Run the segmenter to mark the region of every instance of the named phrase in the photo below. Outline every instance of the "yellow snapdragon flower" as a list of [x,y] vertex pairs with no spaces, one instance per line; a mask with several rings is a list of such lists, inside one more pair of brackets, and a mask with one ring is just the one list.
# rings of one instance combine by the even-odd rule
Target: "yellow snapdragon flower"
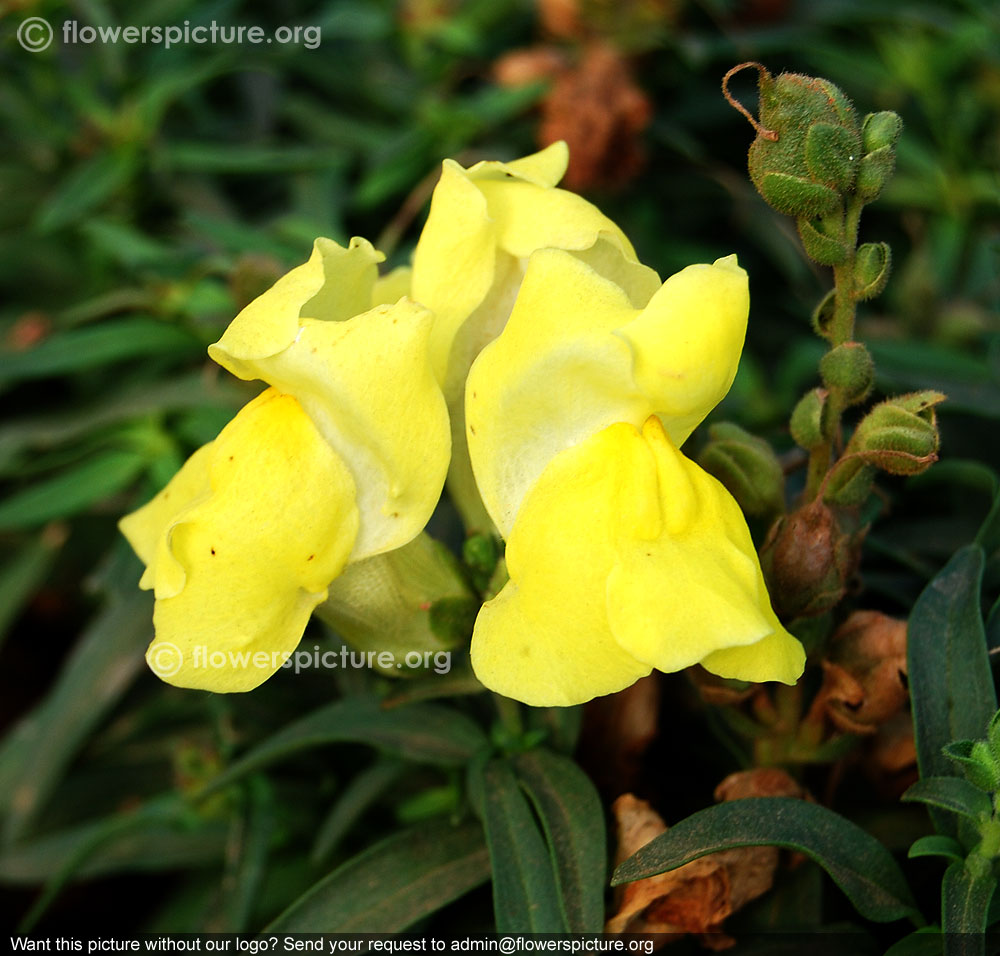
[[311,613],[345,566],[401,547],[420,534],[438,501],[451,452],[447,408],[430,366],[427,347],[433,318],[427,310],[404,297],[396,301],[397,277],[378,279],[377,265],[383,258],[367,241],[355,238],[347,249],[319,238],[308,262],[292,270],[236,317],[218,343],[209,347],[211,357],[241,379],[264,379],[271,387],[243,408],[212,442],[197,451],[153,501],[121,520],[121,529],[147,568],[139,585],[155,590],[155,638],[146,655],[152,668],[172,684],[218,691],[249,691],[270,676],[296,647]]
[[624,688],[652,670],[675,671],[696,663],[723,677],[793,683],[804,668],[804,650],[774,616],[747,525],[737,505],[722,485],[679,452],[680,445],[730,388],[744,340],[749,303],[746,275],[733,257],[690,267],[668,279],[641,309],[625,290],[576,256],[554,249],[532,254],[516,304],[502,334],[482,351],[469,373],[466,394],[467,435],[472,465],[486,509],[507,542],[508,584],[479,614],[472,643],[472,662],[479,679],[493,690],[536,706],[571,705]]
[[469,529],[488,530],[489,525],[475,488],[465,443],[464,390],[469,369],[482,348],[502,331],[515,301],[530,254],[541,248],[562,248],[617,284],[636,308],[644,307],[661,283],[655,271],[639,263],[631,243],[617,225],[581,196],[556,187],[566,170],[569,154],[565,143],[556,143],[533,155],[510,162],[483,161],[466,170],[453,160],[444,161],[441,177],[433,193],[429,215],[413,255],[412,296],[432,311],[435,317],[430,343],[432,366],[446,396],[452,420],[453,457],[448,486]]

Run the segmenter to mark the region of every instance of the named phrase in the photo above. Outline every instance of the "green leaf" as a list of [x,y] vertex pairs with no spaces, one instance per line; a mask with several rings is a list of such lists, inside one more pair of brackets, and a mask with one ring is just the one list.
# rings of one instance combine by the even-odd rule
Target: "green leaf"
[[917,839],[911,846],[908,852],[908,857],[913,858],[931,856],[940,856],[964,862],[965,854],[963,847],[956,839],[942,835],[934,834]]
[[29,349],[18,351],[0,350],[0,387],[6,387],[14,382],[64,374],[143,356],[167,354],[190,356],[201,352],[203,345],[186,331],[168,323],[149,318],[133,317],[105,321],[100,324],[57,333]]
[[66,469],[46,480],[35,483],[13,494],[0,502],[0,531],[14,530],[32,527],[54,519],[69,517],[110,496],[128,485],[148,465],[147,456],[141,452],[115,449],[94,455],[74,467]]
[[135,589],[126,595],[112,598],[83,634],[45,700],[10,732],[0,748],[0,811],[7,811],[4,837],[6,844],[21,836],[60,781],[61,775],[89,734],[134,679],[142,664],[145,647],[152,635],[152,595]]
[[884,956],[942,956],[943,950],[943,938],[938,927],[924,927],[909,934],[894,944],[885,952]]
[[771,845],[800,851],[822,866],[865,918],[885,922],[914,915],[917,909],[902,873],[886,848],[862,829],[825,807],[789,798],[747,798],[707,808],[683,820],[653,840],[617,868],[612,881],[615,885],[663,873],[713,852],[737,847]]
[[489,743],[478,726],[457,711],[433,704],[415,704],[386,710],[377,699],[366,697],[350,697],[320,708],[268,738],[237,761],[204,789],[202,796],[228,786],[246,774],[308,749],[343,742],[363,743],[410,760],[450,766],[462,766]]
[[248,929],[264,876],[268,858],[271,838],[276,826],[275,802],[269,783],[260,775],[246,780],[243,796],[246,806],[232,821],[232,837],[226,855],[226,869],[221,882],[221,899],[217,905],[215,919],[211,927],[212,932],[244,932]]
[[359,773],[350,781],[322,824],[316,837],[311,855],[312,862],[318,863],[326,859],[372,803],[396,781],[406,766],[403,762],[391,759],[380,760]]
[[494,911],[497,933],[564,932],[568,929],[560,909],[560,899],[548,850],[526,799],[519,786],[511,765],[503,760],[494,760],[479,769],[479,779],[471,789],[481,792],[483,818],[492,870]]
[[108,820],[91,822],[53,833],[8,849],[0,855],[0,882],[13,885],[33,885],[54,878],[75,855],[82,860],[74,875],[81,879],[123,872],[155,872],[174,869],[185,870],[222,863],[228,840],[227,826],[221,821],[206,821],[193,828],[188,820],[152,824],[147,818],[140,827],[107,834],[110,822],[119,818],[113,817]]
[[136,164],[136,156],[131,152],[110,152],[104,151],[83,162],[70,174],[63,179],[55,191],[43,205],[38,214],[37,223],[40,230],[44,232],[51,231],[79,220],[89,211],[111,197],[131,176]]
[[[908,676],[918,761],[922,777],[955,776],[953,766],[942,751],[945,746],[955,739],[981,737],[998,707],[985,642],[985,633],[980,611],[980,593],[983,558],[982,549],[974,544],[959,550],[922,592],[911,613],[908,628]],[[950,836],[958,834],[954,819],[931,811],[938,830]]]
[[489,879],[489,861],[480,824],[470,822],[455,827],[446,821],[437,821],[396,833],[345,863],[316,884],[279,916],[264,932],[395,932],[405,929]]
[[[973,875],[963,861],[952,863],[947,869],[942,884],[942,929],[945,934],[963,934],[962,948],[954,950],[963,954],[985,954],[985,932],[990,904],[996,885],[996,880],[991,874]],[[950,948],[946,945],[946,951],[951,952]]]
[[604,815],[600,798],[590,779],[573,760],[540,748],[517,756],[514,760],[514,768],[521,785],[528,795],[542,824],[555,873],[560,902],[567,929],[571,932],[601,933],[604,925],[604,891],[607,865]]
[[0,644],[2,644],[7,632],[49,571],[66,535],[54,527],[45,530],[19,549],[12,559],[0,569]]
[[901,797],[901,801],[916,801],[960,814],[975,820],[989,817],[992,811],[991,802],[986,794],[968,781],[960,777],[949,776],[945,777],[926,777],[913,784]]

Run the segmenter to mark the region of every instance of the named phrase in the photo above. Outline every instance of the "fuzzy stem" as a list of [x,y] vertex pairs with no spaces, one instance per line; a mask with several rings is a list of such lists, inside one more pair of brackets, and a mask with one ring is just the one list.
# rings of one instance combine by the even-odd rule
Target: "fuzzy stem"
[[[828,328],[831,349],[853,340],[856,315],[855,266],[858,231],[863,202],[855,197],[848,201],[844,217],[841,237],[849,250],[846,260],[833,268],[835,293],[834,310]],[[828,472],[836,454],[841,450],[841,418],[847,403],[839,389],[832,388],[828,396],[824,417],[825,442],[811,451],[809,460],[805,496],[806,500],[812,500],[819,494],[823,480]]]

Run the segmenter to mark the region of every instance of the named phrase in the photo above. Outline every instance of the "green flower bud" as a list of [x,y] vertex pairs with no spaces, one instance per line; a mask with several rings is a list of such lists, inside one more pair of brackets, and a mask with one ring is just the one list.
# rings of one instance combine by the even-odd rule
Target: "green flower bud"
[[798,232],[803,244],[804,249],[811,259],[823,265],[834,266],[843,263],[849,254],[849,245],[838,238],[825,234],[822,219],[815,222],[801,216],[797,221]]
[[858,167],[855,189],[855,193],[867,203],[874,201],[880,195],[892,176],[895,166],[895,155],[893,149],[885,148],[863,156]]
[[445,647],[456,647],[467,642],[471,639],[474,624],[480,608],[480,602],[470,596],[441,598],[430,605],[429,612],[429,625],[431,630],[441,641]]
[[859,247],[856,254],[854,279],[855,295],[858,300],[867,300],[879,295],[885,288],[891,268],[891,250],[886,242],[866,243]]
[[[404,547],[351,564],[330,586],[328,600],[317,607],[316,614],[353,648],[364,651],[391,651],[399,662],[410,652],[450,650],[467,642],[471,633],[468,623],[478,610],[479,602],[471,592],[455,559],[442,544],[422,533]],[[407,670],[392,668],[387,672],[395,676],[407,676]]]
[[[837,87],[825,80],[797,74],[782,74],[775,79],[760,63],[745,63],[728,72],[723,82],[723,90],[729,102],[748,117],[758,134],[749,151],[748,162],[751,178],[763,198],[779,212],[812,220],[837,211],[842,205],[841,194],[852,189],[862,153],[860,132],[851,104]],[[732,75],[747,67],[754,67],[758,72],[760,119],[756,119],[729,94],[728,82]]]
[[797,404],[791,415],[790,428],[792,437],[797,444],[808,451],[824,444],[826,440],[823,429],[823,409],[828,395],[824,389],[816,388],[805,395]]
[[771,515],[784,511],[784,475],[781,465],[769,443],[732,423],[718,423],[709,428],[710,440],[698,457],[698,463],[726,487],[747,515]]
[[859,424],[846,449],[845,457],[854,454],[859,455],[865,461],[891,474],[912,475],[926,470],[937,458],[939,439],[934,408],[946,397],[940,393],[928,391],[892,398],[874,407]]
[[480,592],[485,589],[498,563],[501,553],[500,543],[494,536],[486,534],[474,534],[465,540],[462,549],[462,558],[469,570],[474,585]]
[[983,791],[990,793],[1000,790],[1000,766],[994,758],[987,743],[982,741],[959,740],[950,743],[943,748],[944,755],[960,766],[967,780]]
[[819,368],[824,385],[831,390],[836,389],[840,391],[849,405],[862,401],[867,396],[873,385],[874,379],[874,364],[870,354],[865,346],[858,342],[848,342],[837,346],[822,357]]
[[884,111],[869,114],[864,118],[862,126],[862,145],[865,153],[869,154],[881,149],[894,147],[901,135],[903,124],[899,115],[891,111]]
[[816,334],[823,338],[830,339],[829,325],[833,317],[836,303],[836,288],[828,291],[813,311],[811,318],[811,323]]

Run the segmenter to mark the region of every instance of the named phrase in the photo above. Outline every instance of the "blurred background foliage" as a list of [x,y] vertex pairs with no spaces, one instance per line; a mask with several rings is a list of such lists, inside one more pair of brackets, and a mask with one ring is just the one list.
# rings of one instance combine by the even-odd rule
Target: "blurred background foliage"
[[[399,263],[411,252],[441,159],[513,158],[556,138],[568,139],[574,160],[566,182],[603,207],[660,275],[735,251],[751,275],[751,330],[739,377],[717,416],[740,422],[797,461],[785,422],[798,396],[814,384],[821,345],[810,333],[809,315],[830,284],[829,273],[804,258],[792,225],[757,198],[744,169],[751,131],[719,94],[720,76],[742,59],[827,77],[842,87],[862,112],[895,109],[906,122],[895,179],[862,223],[862,240],[889,240],[896,264],[886,295],[859,318],[885,392],[935,388],[950,396],[941,410],[942,462],[922,477],[888,484],[861,571],[866,606],[905,616],[919,590],[983,520],[1000,473],[1000,8],[987,0],[385,0],[285,0],[263,7],[238,0],[7,2],[0,3],[0,388],[4,395],[0,443],[0,718],[8,731],[0,749],[0,877],[14,917],[46,930],[112,924],[116,930],[260,929],[330,870],[392,832],[457,813],[466,797],[462,768],[494,714],[488,700],[472,695],[413,716],[380,739],[378,757],[348,730],[302,755],[293,739],[277,772],[242,774],[197,803],[184,799],[269,735],[335,699],[464,695],[474,688],[458,664],[450,677],[391,684],[365,671],[280,673],[254,694],[225,698],[167,687],[146,670],[141,655],[151,635],[151,598],[135,588],[141,568],[115,530],[117,518],[146,499],[255,392],[209,363],[204,351],[241,307],[308,254],[314,236],[367,236]],[[630,785],[654,797],[667,818],[703,807],[733,759],[711,738],[709,726],[680,742],[671,730],[698,702],[680,692],[659,711],[660,739]],[[89,25],[202,23],[320,26],[321,45],[63,45],[58,32],[68,18]],[[907,845],[914,829],[875,793],[861,809],[891,849]],[[539,712],[528,719],[555,751],[572,752],[579,714]],[[33,55],[17,45],[15,27],[27,16],[44,16],[58,27],[53,47]],[[489,891],[481,889],[460,912],[446,909],[435,926],[482,928],[490,921]],[[489,877],[473,845],[461,877],[440,878],[457,894]],[[593,736],[581,759],[601,782],[602,753]],[[303,646],[334,640],[317,626]],[[749,79],[736,95],[753,103]]]

